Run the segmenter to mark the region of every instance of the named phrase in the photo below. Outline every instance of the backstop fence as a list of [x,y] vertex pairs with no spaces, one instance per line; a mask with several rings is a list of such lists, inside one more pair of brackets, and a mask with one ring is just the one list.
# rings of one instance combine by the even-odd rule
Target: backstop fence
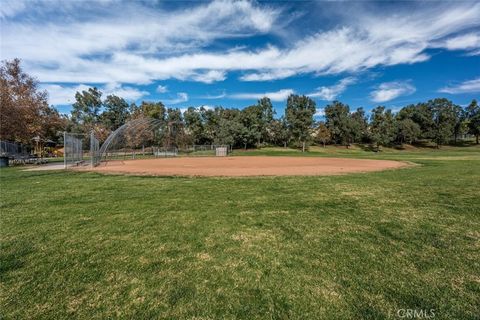
[[95,166],[99,164],[100,160],[100,153],[99,155],[100,143],[93,131],[89,134],[70,133],[64,132],[64,165],[66,169],[73,166],[83,166],[88,165]]
[[82,165],[84,164],[84,156],[83,149],[84,139],[85,135],[81,134],[64,132],[64,164],[65,168]]
[[96,137],[93,131],[90,134],[90,149],[91,165],[92,167],[97,166],[100,162],[101,159],[99,150],[100,148],[100,143],[98,139]]
[[84,165],[89,164],[92,166],[97,166],[102,162],[106,163],[111,160],[119,160],[153,158],[185,156],[227,156],[231,151],[231,146],[225,145],[188,145],[188,136],[179,134],[172,129],[177,123],[166,123],[162,120],[150,118],[140,118],[129,121],[111,133],[101,144],[92,131],[89,135],[82,134],[64,133],[64,142],[65,167]]

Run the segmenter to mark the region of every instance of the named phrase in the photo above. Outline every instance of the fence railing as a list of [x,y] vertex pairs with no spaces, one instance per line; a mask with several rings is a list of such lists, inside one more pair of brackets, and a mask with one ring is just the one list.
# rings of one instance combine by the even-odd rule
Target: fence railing
[[28,146],[18,143],[6,141],[0,141],[0,156],[12,158],[10,159],[18,159],[28,157],[30,156],[30,149]]

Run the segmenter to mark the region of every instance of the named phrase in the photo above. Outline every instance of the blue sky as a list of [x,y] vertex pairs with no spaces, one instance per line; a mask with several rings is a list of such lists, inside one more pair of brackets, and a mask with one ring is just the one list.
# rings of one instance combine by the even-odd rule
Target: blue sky
[[261,2],[239,1],[185,2],[103,0],[99,1],[21,0],[3,0],[0,9],[1,33],[1,60],[20,58],[26,71],[38,79],[41,87],[49,92],[49,103],[55,105],[61,112],[68,113],[76,91],[95,85],[105,94],[116,94],[130,101],[162,101],[168,106],[182,109],[191,106],[218,106],[242,108],[255,103],[257,99],[265,95],[271,98],[279,116],[283,113],[286,97],[291,93],[308,95],[317,102],[319,116],[330,101],[337,99],[347,103],[353,108],[362,107],[368,110],[378,105],[384,105],[395,110],[404,105],[443,96],[463,105],[480,96],[480,3],[476,1],[445,2],[441,1],[295,1]]

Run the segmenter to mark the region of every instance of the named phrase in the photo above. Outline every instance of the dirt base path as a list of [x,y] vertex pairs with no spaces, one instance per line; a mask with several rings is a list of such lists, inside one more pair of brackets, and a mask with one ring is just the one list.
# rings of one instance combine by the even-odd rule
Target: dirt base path
[[115,161],[110,161],[91,170],[100,172],[168,176],[289,176],[332,175],[356,172],[366,172],[397,168],[409,166],[404,162],[385,160],[352,159],[342,158],[296,157],[241,156],[240,156],[238,157],[189,157]]

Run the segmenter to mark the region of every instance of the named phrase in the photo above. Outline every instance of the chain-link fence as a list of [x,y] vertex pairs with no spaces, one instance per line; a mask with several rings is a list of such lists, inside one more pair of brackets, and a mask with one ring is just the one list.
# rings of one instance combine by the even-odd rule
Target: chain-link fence
[[91,163],[92,167],[97,166],[100,162],[100,153],[99,151],[100,147],[100,143],[98,139],[96,137],[93,131],[90,134],[90,151]]
[[100,142],[92,131],[90,134],[69,133],[65,132],[64,135],[64,164],[66,169],[73,166],[81,166],[88,165],[95,166],[100,163],[100,155],[99,151],[100,147]]
[[8,158],[11,164],[24,164],[39,163],[39,158],[35,156],[31,153],[32,148],[30,146],[18,143],[6,141],[0,141],[0,157],[4,157]]
[[30,148],[28,146],[18,143],[11,142],[5,141],[0,141],[0,156],[12,158],[12,159],[26,157],[30,155],[30,151],[29,153]]
[[181,126],[181,123],[166,123],[162,120],[150,118],[140,118],[129,121],[117,129],[108,136],[100,147],[99,154],[99,160],[94,163],[98,163],[101,161],[105,163],[112,160],[144,159],[148,158],[194,156],[227,156],[232,150],[231,146],[210,144],[206,145],[191,145],[191,139],[176,132],[174,127],[177,125]]
[[84,154],[83,150],[84,146],[83,145],[85,136],[83,134],[71,133],[64,132],[64,164],[65,168],[82,165],[84,164]]
[[226,154],[225,155],[231,152],[231,147],[227,145],[217,145],[211,144],[213,145],[189,145],[179,149],[179,153],[184,155],[191,156],[216,156],[217,154],[217,149],[220,148],[224,148]]

